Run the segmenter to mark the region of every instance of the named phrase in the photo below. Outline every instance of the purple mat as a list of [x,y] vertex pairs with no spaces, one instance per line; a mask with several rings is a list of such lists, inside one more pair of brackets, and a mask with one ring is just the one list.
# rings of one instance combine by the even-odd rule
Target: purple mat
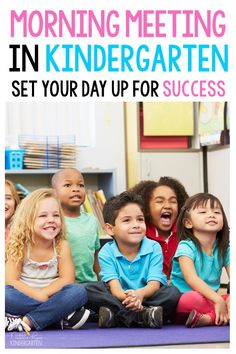
[[6,333],[6,348],[91,348],[114,347],[150,346],[182,344],[197,343],[229,342],[229,326],[217,327],[217,326],[189,329],[178,325],[166,325],[161,329],[139,328],[121,328],[99,329],[96,323],[87,323],[81,330],[48,330],[37,332],[31,332],[30,336],[24,333],[16,332]]

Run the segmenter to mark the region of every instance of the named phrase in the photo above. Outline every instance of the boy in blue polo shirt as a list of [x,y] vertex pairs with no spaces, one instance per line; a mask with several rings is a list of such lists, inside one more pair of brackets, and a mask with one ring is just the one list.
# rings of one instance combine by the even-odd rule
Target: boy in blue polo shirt
[[161,247],[157,242],[150,240],[145,237],[146,228],[143,211],[143,203],[141,197],[132,192],[124,192],[119,195],[109,199],[104,206],[103,214],[107,233],[112,236],[115,240],[104,245],[99,254],[99,261],[101,269],[100,275],[102,282],[96,282],[86,285],[89,300],[88,307],[99,313],[99,327],[103,327],[126,326],[126,327],[137,326],[156,328],[161,328],[163,323],[170,319],[176,307],[180,294],[177,288],[173,286],[168,286],[165,274],[163,272],[163,259]]

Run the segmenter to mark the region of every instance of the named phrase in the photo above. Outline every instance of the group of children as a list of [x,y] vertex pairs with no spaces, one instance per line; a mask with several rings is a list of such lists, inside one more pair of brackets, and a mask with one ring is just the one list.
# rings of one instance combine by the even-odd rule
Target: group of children
[[104,206],[103,213],[106,232],[114,239],[100,248],[98,223],[95,217],[82,211],[81,207],[85,200],[85,184],[82,174],[76,169],[62,169],[52,177],[52,189],[39,189],[29,194],[20,204],[14,186],[10,181],[6,181],[5,188],[6,287],[5,324],[5,331],[23,330],[28,333],[31,329],[40,330],[51,327],[70,329],[78,329],[86,322],[91,312],[98,315],[98,327],[108,328],[116,326],[161,328],[164,322],[180,323],[192,328],[209,325],[225,325],[229,323],[230,294],[219,295],[221,269],[225,267],[229,277],[229,228],[223,208],[219,200],[211,194],[199,193],[189,198],[187,193],[181,183],[171,177],[161,177],[158,182],[152,181],[142,181],[130,190],[108,199]]

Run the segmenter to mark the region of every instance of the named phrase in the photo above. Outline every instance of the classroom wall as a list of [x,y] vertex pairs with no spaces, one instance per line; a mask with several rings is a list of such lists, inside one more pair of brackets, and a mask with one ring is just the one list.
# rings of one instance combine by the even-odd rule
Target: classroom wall
[[120,193],[126,189],[125,135],[124,118],[124,103],[103,102],[79,103],[57,102],[7,102],[6,137],[6,145],[18,145],[18,134],[43,135],[69,135],[74,134],[76,137],[76,144],[79,145],[77,167],[80,169],[102,169],[115,170],[115,184],[114,193]]
[[140,181],[140,157],[138,153],[138,135],[137,133],[139,128],[138,121],[138,106],[136,102],[125,103],[125,128],[126,150],[126,164],[127,186],[128,188],[133,186]]
[[116,169],[116,188],[115,193],[122,193],[126,188],[126,175],[125,142],[124,112],[123,103],[116,103],[96,103],[95,110],[95,140],[96,144],[94,146],[83,149],[81,148],[79,152],[78,165],[82,168],[91,168],[109,169],[113,168]]
[[144,180],[150,179],[153,180],[158,180],[162,176],[169,176],[178,179],[185,187],[189,195],[191,195],[203,190],[202,156],[201,152],[197,151],[198,152],[160,152],[140,153],[141,167],[141,179]]
[[208,165],[208,188],[209,192],[215,195],[220,199],[222,203],[229,222],[230,222],[230,150],[229,146],[224,148],[220,148],[213,150],[209,149],[207,161]]
[[[170,176],[179,179],[184,185],[189,194],[193,194],[203,190],[202,156],[202,154],[199,150],[191,151],[180,151],[176,150],[164,151],[159,150],[152,152],[147,151],[143,152],[139,152],[138,131],[139,127],[138,122],[138,103],[132,102],[128,102],[125,104],[126,112],[126,136],[127,154],[128,158],[127,163],[127,175],[128,187],[131,187],[141,180],[146,180],[148,179],[157,180],[162,176]],[[198,148],[198,142],[194,140],[194,148]],[[130,136],[132,140],[132,146],[130,142]],[[196,109],[195,104],[194,109]]]
[[[199,146],[199,138],[197,137],[198,129],[197,121],[195,118],[195,126],[196,136],[193,140],[193,145],[194,149],[189,151],[163,151],[159,150],[150,152],[149,151],[139,152],[138,131],[139,127],[138,122],[138,102],[127,102],[125,105],[127,160],[127,177],[128,187],[132,187],[135,184],[144,179],[152,179],[156,180],[163,175],[171,176],[180,180],[184,185],[190,195],[204,191],[203,182],[203,164],[202,153]],[[228,218],[230,217],[229,212],[229,148],[217,146],[214,149],[208,148],[208,184],[209,192],[217,195],[222,201]],[[195,116],[197,116],[198,104],[194,104]]]
[[[230,226],[230,147],[221,147],[223,148],[217,147],[219,148],[212,149],[208,148],[207,160],[208,168],[208,188],[209,192],[217,196],[220,200],[224,208],[228,221]],[[228,283],[228,277],[224,268],[223,270],[221,278],[221,283],[226,284]]]

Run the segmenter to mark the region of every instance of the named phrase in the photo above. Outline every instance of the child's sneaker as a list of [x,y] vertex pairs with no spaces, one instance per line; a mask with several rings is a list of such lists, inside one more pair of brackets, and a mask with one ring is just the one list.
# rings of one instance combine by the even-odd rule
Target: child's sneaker
[[5,314],[5,331],[8,331],[8,327],[15,319],[20,318],[22,317],[14,315],[9,314]]
[[13,331],[17,331],[21,332],[24,331],[28,334],[30,333],[27,333],[31,331],[31,328],[23,321],[21,317],[17,316],[7,315],[5,317],[5,331],[9,332]]
[[151,307],[145,307],[140,313],[141,318],[141,322],[145,327],[154,328],[162,328],[163,322],[163,310],[161,306],[153,306]]
[[116,326],[115,322],[114,313],[107,307],[102,306],[102,307],[99,308],[99,327],[102,328],[109,328],[114,327]]
[[83,308],[79,310],[74,312],[68,316],[66,317],[68,318],[63,319],[61,324],[62,329],[78,329],[84,325],[84,324],[87,320],[90,314],[90,310],[86,309]]

